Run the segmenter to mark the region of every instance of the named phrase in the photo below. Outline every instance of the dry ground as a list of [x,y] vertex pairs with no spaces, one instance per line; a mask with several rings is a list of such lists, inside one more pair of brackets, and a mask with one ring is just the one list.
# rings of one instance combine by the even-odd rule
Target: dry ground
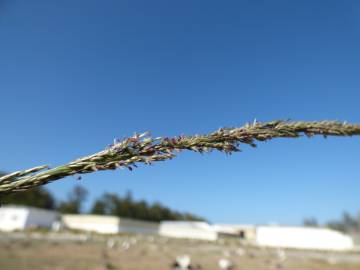
[[15,237],[0,234],[0,269],[33,270],[43,270],[47,269],[56,270],[70,269],[87,270],[109,270],[113,269],[132,270],[169,270],[171,264],[178,255],[187,254],[191,257],[193,263],[199,265],[205,270],[213,270],[218,269],[218,259],[225,258],[230,260],[236,265],[235,269],[240,270],[286,269],[297,270],[360,270],[360,254],[327,253],[321,252],[285,251],[285,256],[281,257],[277,250],[264,249],[242,246],[240,242],[233,240],[226,240],[214,243],[184,240],[179,240],[148,236],[116,236],[108,238],[96,236],[80,236],[70,239],[60,236],[53,237],[31,236],[22,234]]

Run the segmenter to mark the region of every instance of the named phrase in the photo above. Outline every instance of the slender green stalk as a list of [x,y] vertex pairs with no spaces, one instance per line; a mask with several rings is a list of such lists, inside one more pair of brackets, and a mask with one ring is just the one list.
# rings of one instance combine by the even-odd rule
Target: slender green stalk
[[102,170],[111,170],[123,167],[127,168],[131,171],[139,163],[151,164],[157,161],[163,161],[175,157],[175,153],[185,150],[200,152],[209,152],[213,150],[221,151],[229,154],[240,150],[239,148],[240,144],[246,144],[255,147],[255,141],[265,141],[276,138],[297,138],[303,135],[310,137],[315,135],[330,136],[349,136],[360,135],[360,124],[350,124],[333,121],[309,122],[299,122],[271,121],[273,122],[262,123],[256,122],[237,128],[222,128],[212,133],[205,135],[181,136],[170,138],[153,138],[146,133],[142,134],[136,134],[132,137],[121,140],[117,140],[110,146],[106,149],[95,154],[78,159],[67,164],[50,169],[46,166],[40,166],[23,171],[19,171],[0,177],[0,195],[22,191],[48,183],[68,176],[84,174]]

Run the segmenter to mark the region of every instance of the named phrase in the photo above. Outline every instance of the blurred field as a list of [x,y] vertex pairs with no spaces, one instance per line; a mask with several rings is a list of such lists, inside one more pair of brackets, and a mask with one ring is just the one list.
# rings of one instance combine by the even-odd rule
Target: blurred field
[[283,256],[279,256],[279,251],[272,249],[264,249],[242,246],[238,240],[225,240],[214,243],[185,240],[180,240],[149,236],[117,236],[111,237],[76,235],[12,234],[14,235],[0,235],[0,269],[9,269],[26,270],[31,269],[42,270],[49,269],[56,270],[67,269],[90,270],[108,270],[112,269],[135,270],[169,270],[177,255],[190,254],[193,264],[200,265],[202,269],[214,270],[218,268],[218,259],[225,258],[230,260],[236,265],[235,269],[259,270],[263,269],[320,270],[360,270],[360,253],[339,253],[292,251],[286,250]]

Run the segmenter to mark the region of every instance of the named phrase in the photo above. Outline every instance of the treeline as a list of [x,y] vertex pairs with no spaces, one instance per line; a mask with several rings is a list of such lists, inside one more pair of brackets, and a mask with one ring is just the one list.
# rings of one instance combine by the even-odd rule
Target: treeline
[[[353,216],[347,212],[344,212],[340,218],[336,220],[328,221],[330,222],[325,223],[325,227],[326,227],[346,233],[360,233],[360,213],[356,215]],[[315,227],[319,226],[319,224],[315,218],[306,218],[302,223],[306,226],[310,226]]]
[[11,204],[32,206],[52,210],[56,210],[62,213],[75,214],[83,213],[107,215],[113,215],[117,216],[158,222],[164,220],[185,220],[192,221],[199,220],[204,220],[203,218],[189,213],[182,213],[171,209],[158,202],[153,203],[149,203],[144,200],[135,200],[133,197],[131,192],[127,192],[125,196],[122,197],[114,193],[105,193],[99,198],[95,200],[88,212],[82,211],[84,202],[86,201],[88,194],[87,190],[80,186],[76,186],[68,195],[66,200],[59,201],[46,189],[42,187],[33,189],[26,191],[5,196],[0,199],[1,204]]
[[142,200],[137,201],[133,199],[131,192],[127,192],[126,197],[120,197],[116,194],[112,193],[106,193],[101,197],[95,201],[91,211],[92,214],[112,215],[139,219],[152,221],[173,220],[204,220],[203,218],[187,213],[181,213],[177,211],[172,210],[164,206],[157,202],[152,204],[147,203],[146,201]]

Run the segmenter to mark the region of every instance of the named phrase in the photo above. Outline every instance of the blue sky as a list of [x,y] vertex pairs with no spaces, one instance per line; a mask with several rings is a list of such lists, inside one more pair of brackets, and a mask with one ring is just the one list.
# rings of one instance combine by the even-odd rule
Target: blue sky
[[[154,136],[167,136],[210,132],[222,126],[239,126],[255,118],[259,121],[279,119],[306,120],[334,119],[360,123],[360,75],[360,5],[358,1],[126,1],[108,0],[48,1],[2,0],[0,4],[0,118],[1,122],[0,159],[1,169],[11,171],[44,164],[55,166],[103,149],[115,138],[150,130]],[[360,209],[359,200],[360,180],[359,164],[360,138],[303,138],[295,140],[282,139],[260,144],[257,149],[243,147],[244,152],[229,156],[218,153],[207,154],[183,153],[174,160],[152,166],[143,166],[132,172],[122,170],[87,175],[80,181],[90,192],[87,208],[93,199],[106,191],[122,194],[131,189],[135,198],[157,201],[176,209],[193,212],[215,222],[268,223],[299,224],[304,217],[315,216],[322,222],[338,217],[344,209],[354,214]],[[64,198],[74,185],[80,183],[72,178],[47,185],[60,198]]]

